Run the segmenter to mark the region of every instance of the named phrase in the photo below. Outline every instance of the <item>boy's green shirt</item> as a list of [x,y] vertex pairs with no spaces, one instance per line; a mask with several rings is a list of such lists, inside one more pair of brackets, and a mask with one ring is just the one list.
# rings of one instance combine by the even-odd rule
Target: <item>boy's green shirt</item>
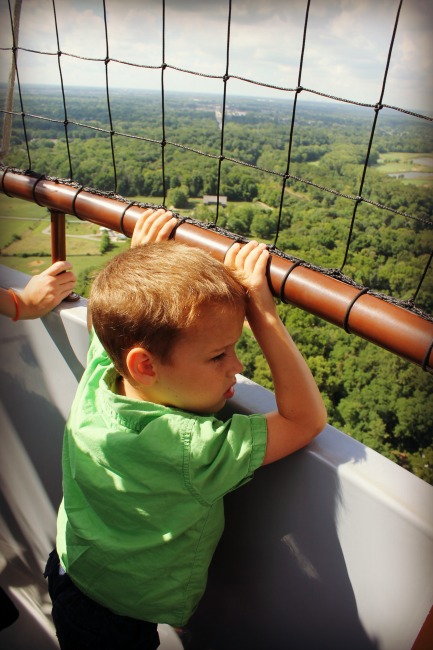
[[266,418],[261,415],[235,415],[225,423],[211,416],[203,416],[121,396],[115,393],[116,373],[96,335],[92,334],[87,366],[77,392],[66,427],[63,451],[63,483],[64,497],[58,513],[57,549],[63,566],[77,587],[93,599],[119,614],[150,621],[180,626],[187,622],[205,590],[208,567],[224,526],[223,496],[248,481],[263,461],[266,445]]

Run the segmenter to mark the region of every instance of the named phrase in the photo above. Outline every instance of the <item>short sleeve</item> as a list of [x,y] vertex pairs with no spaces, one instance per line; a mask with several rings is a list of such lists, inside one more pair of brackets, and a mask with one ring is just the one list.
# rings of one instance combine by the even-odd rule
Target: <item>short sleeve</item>
[[194,420],[187,441],[184,441],[184,477],[188,488],[198,500],[207,505],[212,503],[251,479],[255,471],[262,465],[266,449],[267,429],[265,416],[258,414],[248,416],[236,414],[225,423],[213,418]]

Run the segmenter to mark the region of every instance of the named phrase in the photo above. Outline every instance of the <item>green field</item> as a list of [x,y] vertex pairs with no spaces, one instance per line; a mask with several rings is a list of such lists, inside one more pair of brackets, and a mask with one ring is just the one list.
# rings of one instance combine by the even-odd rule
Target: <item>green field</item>
[[[381,132],[376,134],[361,203],[355,217],[353,206],[365,162],[366,148],[371,128],[370,120],[349,109],[342,114],[325,106],[307,108],[298,116],[284,200],[281,205],[282,174],[287,166],[288,108],[275,102],[243,106],[243,99],[238,102],[245,115],[227,121],[220,193],[228,198],[227,208],[220,211],[218,225],[245,237],[273,243],[275,238],[281,251],[335,271],[348,248],[344,274],[386,296],[416,300],[417,307],[433,314],[432,266],[427,267],[433,244],[431,217],[433,213],[433,143],[430,125],[408,122],[406,118],[385,120]],[[279,303],[278,312],[310,366],[326,402],[330,423],[433,484],[432,401],[431,377],[412,364],[307,312]],[[179,214],[205,221],[215,221],[215,209],[203,204],[202,196],[216,193],[217,161],[206,155],[198,158],[192,151],[170,145],[166,148],[165,185],[161,178],[161,148],[157,144],[116,138],[117,193],[138,202],[160,205],[163,185],[167,190],[167,204],[184,205]],[[50,218],[47,210],[27,201],[0,195],[0,262],[29,274],[40,272],[51,264]],[[214,117],[214,99],[204,101],[199,112],[195,101],[180,108],[177,98],[167,104],[166,118],[170,141],[187,144],[204,152],[218,152],[220,133]],[[110,251],[102,254],[100,227],[67,216],[66,252],[77,276],[77,292],[85,296],[93,273],[130,242],[114,243]],[[109,142],[102,136],[81,138],[78,131],[73,136],[74,181],[109,192],[113,187]],[[41,122],[31,144],[33,168],[53,177],[68,174],[65,147],[53,122]],[[128,94],[115,107],[116,122],[144,137],[160,138],[160,97],[147,105],[144,122],[142,101],[134,103]],[[246,333],[238,348],[246,377],[272,390],[272,381],[256,341]],[[104,127],[106,118],[85,94],[77,94],[74,107],[77,115],[88,115],[94,125]],[[17,126],[17,145],[11,150],[9,165],[23,169],[26,163]],[[37,114],[40,95],[26,109]],[[235,165],[230,158],[246,164]]]
[[[404,183],[433,186],[433,154],[429,153],[391,152],[381,154],[376,169],[383,174],[396,174],[400,175],[421,173],[424,176],[421,178],[398,178]],[[426,177],[424,174],[430,174]]]
[[[48,210],[32,203],[0,194],[0,263],[30,275],[38,273],[50,266],[51,260],[50,214]],[[99,226],[79,219],[73,216],[66,215],[66,257],[73,265],[76,276],[90,268],[99,268],[115,255],[129,246],[129,242],[112,242],[111,250],[102,255],[100,251],[101,237]],[[138,202],[158,205],[162,204],[162,197],[151,197],[135,196],[128,199]],[[202,203],[201,199],[189,199],[188,207],[182,210],[182,216],[193,216],[194,209]]]
[[[9,267],[31,275],[40,272],[50,266],[51,258],[50,215],[46,209],[23,200],[10,198],[0,193],[0,263]],[[98,225],[82,221],[71,216],[66,217],[66,246],[67,258],[73,265],[74,271],[77,276],[82,272],[91,267],[99,267],[109,259],[129,245],[128,242],[118,243],[113,242],[111,250],[103,255],[100,254],[101,238]]]

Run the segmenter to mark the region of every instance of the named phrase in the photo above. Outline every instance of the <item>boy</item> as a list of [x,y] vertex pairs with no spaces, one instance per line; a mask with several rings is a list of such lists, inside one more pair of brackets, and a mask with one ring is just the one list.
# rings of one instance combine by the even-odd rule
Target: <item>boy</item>
[[[276,307],[265,276],[269,253],[264,245],[251,242],[242,247],[236,243],[228,250],[224,266],[202,251],[167,240],[176,222],[170,212],[147,210],[136,224],[131,249],[113,259],[98,275],[93,284],[89,301],[93,327],[87,367],[79,386],[66,429],[63,455],[64,497],[58,515],[57,552],[52,553],[46,569],[58,637],[63,650],[158,647],[157,623],[185,626],[205,590],[208,566],[223,530],[223,495],[248,481],[258,467],[284,457],[307,444],[325,426],[326,414],[320,394],[305,362],[278,317]],[[264,415],[235,415],[225,423],[214,416],[235,392],[236,374],[243,370],[234,349],[246,317],[271,369],[278,411]]]

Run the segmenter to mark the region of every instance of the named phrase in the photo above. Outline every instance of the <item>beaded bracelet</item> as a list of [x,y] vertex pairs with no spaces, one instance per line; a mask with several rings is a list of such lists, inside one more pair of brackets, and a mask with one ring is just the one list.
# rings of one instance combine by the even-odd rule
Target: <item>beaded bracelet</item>
[[20,307],[19,302],[17,296],[13,290],[8,288],[8,292],[12,295],[14,302],[16,311],[15,315],[12,319],[13,322],[19,321],[18,320],[20,316]]

